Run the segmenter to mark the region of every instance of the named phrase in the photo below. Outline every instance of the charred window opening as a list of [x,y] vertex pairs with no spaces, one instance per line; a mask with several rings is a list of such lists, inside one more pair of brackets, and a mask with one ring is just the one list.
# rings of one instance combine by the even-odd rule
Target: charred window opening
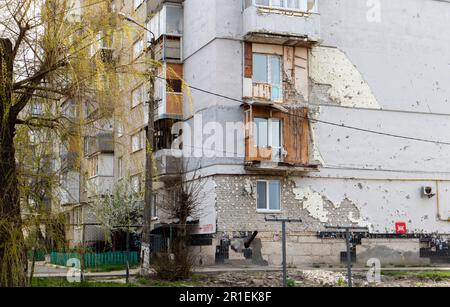
[[155,151],[166,149],[171,149],[174,141],[181,133],[181,130],[176,132],[174,135],[172,132],[172,128],[174,124],[179,121],[172,119],[162,119],[164,120],[159,120],[155,122],[154,131],[155,131],[154,138],[154,147]]
[[182,80],[178,79],[168,79],[166,83],[166,88],[167,92],[176,93],[181,93],[182,91]]

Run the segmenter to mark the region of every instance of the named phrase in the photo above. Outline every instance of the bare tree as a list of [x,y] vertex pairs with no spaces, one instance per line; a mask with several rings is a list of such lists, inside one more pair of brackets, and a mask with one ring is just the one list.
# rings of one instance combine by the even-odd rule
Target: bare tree
[[[166,189],[164,200],[158,207],[165,213],[167,219],[174,222],[172,226],[175,230],[175,234],[170,245],[170,249],[167,254],[158,255],[154,263],[154,267],[159,277],[165,279],[174,280],[185,279],[191,276],[195,261],[195,256],[190,246],[192,230],[195,225],[189,223],[200,218],[202,213],[202,203],[204,190],[202,177],[195,174],[190,180],[186,180],[184,175],[180,175],[177,181],[172,183],[170,187]],[[179,173],[184,174],[184,170]]]

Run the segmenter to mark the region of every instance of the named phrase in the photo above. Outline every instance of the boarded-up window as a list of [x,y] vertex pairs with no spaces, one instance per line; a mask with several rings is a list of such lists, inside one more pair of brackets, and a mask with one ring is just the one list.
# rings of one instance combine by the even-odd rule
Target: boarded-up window
[[252,78],[253,66],[253,58],[252,43],[246,42],[244,48],[245,57],[244,72],[244,77],[247,78]]

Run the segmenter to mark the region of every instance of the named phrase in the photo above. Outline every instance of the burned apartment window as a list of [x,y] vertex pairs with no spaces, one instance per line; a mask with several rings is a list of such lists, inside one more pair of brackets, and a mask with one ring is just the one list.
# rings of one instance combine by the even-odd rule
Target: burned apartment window
[[182,91],[182,81],[179,79],[167,79],[166,86],[167,93],[168,92],[177,93],[181,93]]
[[255,95],[276,101],[282,99],[282,83],[281,70],[282,64],[281,56],[275,55],[263,54],[257,53],[253,53],[253,80],[254,92],[257,94]]
[[172,128],[176,121],[171,119],[164,119],[155,122],[154,131],[154,147],[156,151],[164,149],[171,149],[174,141],[181,133],[181,130],[176,134],[172,134]]
[[257,211],[281,211],[280,200],[280,181],[276,180],[271,180],[269,181],[263,180],[257,182]]

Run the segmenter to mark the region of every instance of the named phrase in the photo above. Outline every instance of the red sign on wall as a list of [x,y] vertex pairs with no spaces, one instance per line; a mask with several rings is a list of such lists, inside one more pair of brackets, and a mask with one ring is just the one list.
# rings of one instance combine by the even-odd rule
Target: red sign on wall
[[398,234],[403,235],[407,233],[407,226],[405,222],[396,222],[395,224],[396,234]]

